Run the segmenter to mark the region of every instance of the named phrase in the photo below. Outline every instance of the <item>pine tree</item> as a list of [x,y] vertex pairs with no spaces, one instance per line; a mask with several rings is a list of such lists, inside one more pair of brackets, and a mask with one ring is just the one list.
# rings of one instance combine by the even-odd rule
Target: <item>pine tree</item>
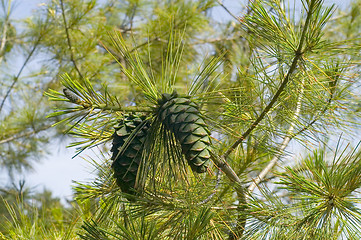
[[[333,6],[327,7],[322,0],[303,0],[300,12],[292,11],[292,5],[279,0],[250,2],[246,14],[231,24],[214,27],[208,12],[214,5],[214,1],[175,1],[142,5],[143,1],[128,1],[124,8],[111,1],[101,9],[109,15],[104,22],[95,13],[96,1],[61,1],[48,6],[49,15],[63,23],[64,48],[52,49],[59,63],[62,56],[68,56],[68,66],[62,66],[57,72],[69,69],[69,74],[63,74],[60,83],[55,84],[46,93],[57,109],[48,116],[60,126],[66,126],[69,134],[80,139],[70,145],[79,147],[80,152],[95,146],[105,146],[97,152],[103,161],[93,161],[99,176],[91,183],[77,183],[75,199],[81,219],[76,221],[67,236],[76,233],[80,239],[357,239],[361,237],[359,199],[361,160],[359,147],[343,147],[341,138],[333,144],[340,131],[351,133],[351,129],[358,125],[358,106],[353,87],[358,78],[360,42],[356,38],[361,21],[357,13],[357,2],[351,7],[349,15],[337,12]],[[97,19],[106,26],[91,39],[80,38],[82,31],[75,27],[89,19]],[[286,150],[291,141],[304,146],[308,153],[296,162]],[[199,46],[211,47],[211,56],[200,50]],[[8,229],[9,234],[22,228],[20,224]],[[55,37],[59,28],[50,28],[50,33]],[[150,16],[140,23],[134,21],[142,16]],[[49,50],[53,40],[49,39],[44,44]],[[91,72],[85,67],[91,64],[96,65]],[[117,8],[124,10],[121,14],[114,14]],[[95,56],[91,55],[93,48],[98,49]],[[121,16],[123,21],[120,27],[117,21]],[[114,32],[109,26],[119,26]],[[85,41],[89,51],[83,51]],[[226,9],[220,1],[216,3]]]

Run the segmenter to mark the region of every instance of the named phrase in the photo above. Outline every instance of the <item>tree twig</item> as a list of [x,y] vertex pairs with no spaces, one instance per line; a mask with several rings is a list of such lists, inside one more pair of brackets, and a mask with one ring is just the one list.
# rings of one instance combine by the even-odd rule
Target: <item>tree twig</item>
[[212,160],[217,167],[222,170],[229,179],[233,182],[240,184],[242,183],[240,179],[233,169],[231,168],[225,160],[225,158],[217,156],[212,156]]
[[218,170],[217,175],[216,173],[217,177],[216,184],[214,188],[213,189],[212,193],[203,200],[196,204],[198,205],[202,205],[208,202],[213,198],[216,193],[216,192],[220,185],[221,175],[220,170]]
[[52,127],[52,125],[47,125],[45,126],[44,126],[40,128],[35,130],[35,129],[31,131],[25,132],[21,134],[17,135],[1,140],[0,139],[0,144],[2,144],[7,143],[20,138],[27,137],[31,136],[32,135],[36,134],[40,132],[48,129]]
[[238,22],[239,20],[240,19],[236,17],[220,0],[217,0],[217,2],[228,14]]
[[298,61],[301,56],[301,54],[297,54],[293,60],[292,64],[286,76],[281,84],[279,88],[269,103],[264,109],[259,116],[246,131],[242,134],[240,138],[234,142],[230,148],[224,153],[224,157],[226,158],[231,152],[235,150],[238,145],[242,143],[245,138],[254,130],[256,126],[260,123],[276,102],[286,86],[289,81],[291,76],[295,70],[297,66]]
[[[4,22],[3,23],[3,27],[1,43],[0,48],[0,65],[4,57],[5,51],[5,46],[7,42],[7,36],[8,26],[10,14],[11,5],[11,1],[9,1],[8,4],[8,6]],[[3,6],[4,8],[6,7],[4,6]],[[5,9],[4,10],[5,12]]]
[[74,57],[72,44],[69,32],[69,27],[66,20],[64,5],[63,0],[60,0],[61,9],[62,11],[62,15],[64,23],[64,26],[66,34],[68,46],[70,53],[70,59],[74,66],[80,77],[81,78],[83,78],[83,76],[80,70],[79,69]]
[[[307,17],[305,23],[303,30],[301,34],[300,41],[296,51],[295,52],[295,56],[289,69],[285,77],[277,91],[269,103],[264,109],[259,116],[251,125],[241,136],[239,139],[234,142],[231,146],[223,155],[226,160],[228,155],[236,149],[238,145],[242,143],[243,141],[256,127],[264,118],[271,109],[276,102],[288,83],[294,71],[296,70],[298,62],[303,54],[303,46],[308,28],[310,23],[311,18],[313,11],[308,11]],[[314,6],[314,1],[311,1],[310,10],[313,10]]]
[[322,109],[316,117],[309,123],[296,133],[293,135],[296,136],[300,134],[310,128],[318,119],[324,115],[329,108],[329,104],[330,105],[333,98],[333,92],[331,92],[331,95],[327,102],[326,106]]
[[242,236],[246,223],[246,216],[244,213],[247,206],[246,193],[244,188],[240,179],[233,169],[229,166],[224,157],[212,156],[212,159],[215,165],[222,170],[229,179],[236,184],[235,189],[237,193],[238,199],[239,202],[237,207],[238,211],[238,217],[236,225],[235,230],[230,233],[229,240],[235,239],[238,237]]
[[40,43],[41,39],[42,39],[42,35],[40,35],[26,59],[23,64],[16,76],[14,78],[12,83],[8,89],[5,95],[5,96],[2,101],[0,107],[0,113],[3,108],[4,104],[6,100],[10,94],[10,93],[14,87],[23,71],[26,65],[27,65],[35,51]]
[[285,149],[288,145],[291,140],[295,135],[293,135],[293,133],[295,126],[300,114],[304,93],[304,78],[301,83],[301,89],[298,98],[295,113],[294,111],[293,119],[287,132],[286,136],[276,154],[269,163],[254,180],[252,184],[248,187],[248,192],[253,192],[256,187],[263,180],[267,174],[275,165],[278,161],[282,155]]
[[0,49],[0,63],[1,63],[4,57],[5,52],[4,49],[5,51],[5,46],[7,39],[7,25],[8,25],[7,21],[8,19],[6,18],[4,23],[2,24],[4,24],[3,29],[1,42]]

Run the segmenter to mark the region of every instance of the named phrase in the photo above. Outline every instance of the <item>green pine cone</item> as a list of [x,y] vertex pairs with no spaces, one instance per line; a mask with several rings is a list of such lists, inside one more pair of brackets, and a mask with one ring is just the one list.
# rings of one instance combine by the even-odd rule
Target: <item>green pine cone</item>
[[210,148],[211,144],[210,137],[210,133],[203,119],[196,103],[185,97],[179,97],[177,93],[173,91],[173,94],[163,94],[161,99],[158,102],[159,106],[158,111],[158,117],[168,130],[174,133],[176,139],[180,142],[183,153],[193,171],[200,173],[207,171],[207,163],[209,160],[211,153]]
[[[113,135],[113,141],[111,151],[113,153],[111,159],[113,160],[112,167],[114,171],[114,176],[118,185],[123,192],[130,194],[136,195],[137,191],[135,184],[136,184],[136,179],[139,166],[142,156],[143,147],[150,124],[149,120],[145,120],[146,116],[134,115],[124,115],[124,116],[115,127],[115,132]],[[135,135],[131,136],[134,131],[142,123],[144,124]],[[121,152],[120,151],[125,143],[127,144],[126,148]],[[127,143],[128,137],[132,137],[131,141]]]

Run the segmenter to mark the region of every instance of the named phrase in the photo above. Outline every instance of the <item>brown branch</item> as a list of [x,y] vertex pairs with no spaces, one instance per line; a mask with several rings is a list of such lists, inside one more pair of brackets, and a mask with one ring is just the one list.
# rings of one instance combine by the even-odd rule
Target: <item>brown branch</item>
[[299,58],[300,60],[301,54],[297,53],[287,74],[276,93],[275,94],[269,103],[261,113],[259,116],[246,131],[242,134],[240,138],[234,142],[230,148],[224,153],[224,158],[227,158],[230,153],[235,150],[238,145],[243,142],[243,141],[256,127],[264,118],[265,116],[270,110],[276,102],[286,86],[289,81],[291,77],[291,76],[296,69]]
[[228,164],[225,160],[224,158],[217,156],[212,156],[212,160],[215,165],[224,172],[227,177],[233,182],[238,183],[236,184],[240,184],[242,183],[238,176],[235,172]]
[[145,112],[149,113],[154,111],[152,108],[148,107],[129,106],[125,107],[121,107],[111,106],[104,104],[96,104],[91,106],[95,109],[111,111],[115,111],[130,112]]
[[220,0],[217,0],[217,2],[226,12],[238,22],[239,20],[240,19],[236,17]]
[[6,100],[10,94],[10,93],[19,79],[19,78],[23,71],[26,65],[27,65],[35,51],[40,43],[40,42],[42,38],[42,34],[37,40],[34,45],[32,49],[24,62],[18,73],[14,78],[12,83],[8,89],[3,100],[2,101],[0,107],[0,113],[3,108],[4,104]]
[[298,62],[303,54],[303,46],[305,39],[306,33],[308,29],[311,19],[313,13],[313,9],[316,2],[312,1],[309,9],[303,30],[301,34],[300,41],[296,51],[295,52],[295,56],[288,72],[281,84],[279,88],[269,103],[261,113],[259,116],[246,131],[242,134],[240,138],[234,142],[231,146],[223,155],[226,160],[228,155],[236,149],[238,145],[242,143],[243,141],[256,127],[264,118],[271,109],[276,102],[288,83],[293,73],[296,69]]
[[25,132],[21,134],[17,135],[1,140],[0,139],[0,144],[2,144],[7,143],[20,138],[27,137],[31,136],[32,135],[36,134],[40,132],[48,129],[52,127],[52,125],[47,125],[45,126],[44,126],[40,128],[35,130],[35,129],[31,131]]
[[245,38],[240,35],[234,35],[234,36],[226,38],[221,37],[217,38],[210,39],[206,40],[208,39],[199,39],[191,43],[193,45],[209,43],[215,43],[219,42],[230,41],[239,39],[243,38]]
[[318,116],[309,123],[304,127],[296,133],[295,133],[293,137],[298,135],[310,128],[318,119],[324,115],[329,108],[329,106],[331,103],[334,95],[332,91],[330,97],[327,101],[327,103],[325,107],[319,112]]
[[221,179],[221,174],[219,169],[216,175],[217,177],[215,188],[214,186],[213,190],[211,194],[207,196],[208,197],[196,204],[202,206],[204,204],[208,202],[214,197],[216,193],[218,188],[219,188]]
[[[308,13],[297,50],[295,52],[295,56],[288,72],[277,91],[273,97],[270,102],[261,113],[259,117],[255,120],[245,133],[243,133],[241,137],[222,155],[220,165],[218,166],[226,168],[224,169],[230,172],[225,174],[238,183],[239,178],[238,177],[225,161],[231,152],[235,150],[238,145],[242,143],[242,142],[256,127],[260,123],[276,102],[288,83],[294,71],[296,70],[298,62],[303,54],[303,44],[305,40],[306,33],[311,19],[312,11],[308,11]],[[245,228],[247,216],[243,213],[247,206],[247,202],[246,195],[244,188],[240,185],[236,187],[239,199],[237,227],[236,225],[235,230],[229,234],[229,240],[239,239],[243,234]],[[287,146],[291,138],[284,140],[284,145]],[[314,2],[311,2],[310,9],[313,9],[314,5]],[[229,168],[233,171],[229,171],[228,167]],[[293,128],[290,129],[293,131]]]
[[65,13],[63,0],[60,0],[61,9],[62,11],[62,15],[64,23],[64,26],[66,34],[68,46],[70,53],[70,57],[71,61],[73,64],[81,79],[83,76],[78,67],[74,57],[72,44],[69,32],[69,27],[67,23]]
[[276,164],[282,155],[289,143],[295,135],[293,135],[293,132],[297,121],[299,117],[302,105],[302,103],[304,95],[304,80],[303,78],[301,85],[301,89],[298,98],[295,112],[293,116],[293,121],[290,126],[284,139],[279,149],[278,148],[278,152],[272,159],[269,163],[260,173],[254,180],[252,184],[248,187],[248,191],[251,192],[256,188],[261,181],[265,178],[268,173]]
[[[287,135],[281,145],[279,152],[269,163],[265,169],[261,172],[250,186],[249,187],[247,191],[252,192],[259,183],[263,180],[266,175],[273,167],[276,164],[285,148],[286,148],[288,144],[293,138],[309,128],[310,127],[328,110],[329,106],[331,103],[334,96],[335,89],[338,78],[334,79],[335,84],[332,88],[330,92],[330,96],[327,101],[325,107],[319,112],[318,116],[307,125],[296,133],[293,133],[295,122],[292,123],[287,133]],[[302,100],[302,96],[304,91],[304,87],[302,87],[299,97],[294,117],[296,121],[299,116]]]
[[229,166],[224,157],[224,156],[220,157],[212,155],[212,159],[214,163],[218,168],[222,170],[229,179],[236,184],[235,189],[237,193],[239,203],[237,207],[238,211],[237,227],[236,225],[235,230],[236,231],[232,231],[229,238],[230,240],[242,236],[245,228],[246,222],[245,208],[247,207],[246,194],[245,190],[240,179],[233,169]]
[[0,53],[0,63],[1,63],[4,57],[5,51],[5,47],[7,40],[7,32],[8,28],[7,30],[8,25],[9,15],[7,15],[3,24],[2,39],[1,38]]

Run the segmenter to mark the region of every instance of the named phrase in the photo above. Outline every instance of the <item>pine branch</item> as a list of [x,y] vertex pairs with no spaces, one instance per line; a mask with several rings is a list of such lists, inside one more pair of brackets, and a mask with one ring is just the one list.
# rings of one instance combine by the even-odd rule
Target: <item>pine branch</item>
[[215,196],[216,192],[220,185],[221,175],[220,171],[218,171],[217,174],[217,178],[215,187],[213,189],[212,193],[206,198],[200,202],[196,204],[201,206],[208,202]]
[[220,0],[217,0],[217,2],[228,14],[238,22],[239,20],[240,19],[236,17]]
[[16,76],[14,78],[12,83],[8,89],[3,100],[2,101],[0,107],[0,112],[2,111],[4,104],[6,100],[9,96],[16,83],[18,82],[19,78],[23,71],[25,67],[28,63],[35,52],[35,51],[39,45],[41,40],[43,36],[44,35],[40,35],[27,57],[20,69]]
[[[329,98],[328,98],[325,106],[324,107],[318,114],[315,118],[300,130],[296,133],[295,133],[293,137],[298,135],[307,130],[315,123],[317,122],[317,120],[321,118],[326,113],[330,106],[335,96],[335,93],[337,85],[341,76],[341,74],[344,69],[340,69],[338,64],[337,62],[334,68],[333,74],[331,73],[330,72],[331,76],[328,75],[330,74],[324,73],[326,75],[330,82],[329,83],[330,88],[329,92],[330,94]],[[333,69],[332,67],[331,70]]]
[[239,34],[240,35],[235,35],[231,37],[225,37],[227,38],[221,37],[213,38],[203,39],[199,39],[191,43],[193,45],[197,45],[209,43],[214,43],[230,41],[235,40],[244,39],[244,37],[243,37]]
[[[11,1],[9,1],[7,10],[4,22],[3,23],[3,27],[1,43],[0,48],[0,65],[4,57],[5,53],[5,46],[8,40],[7,38],[8,26],[10,14],[11,5]],[[6,7],[4,6],[3,6],[4,8]]]
[[[101,103],[97,102],[98,103],[81,100],[74,92],[73,92],[67,88],[64,88],[63,91],[64,96],[69,100],[69,102],[76,104],[82,107],[82,108],[77,110],[91,109],[93,110],[95,109],[105,111],[114,111],[135,112],[151,112],[153,111],[150,107],[130,106],[124,107],[112,105],[113,102],[109,101],[107,103],[106,98],[104,98],[105,102]],[[51,100],[57,101],[62,99],[51,98],[53,99]],[[52,93],[46,93],[46,95],[55,97],[54,96],[50,94]]]
[[235,189],[237,193],[238,199],[239,202],[237,207],[239,215],[235,229],[235,230],[230,233],[229,240],[237,239],[243,235],[243,232],[245,228],[246,222],[246,216],[244,213],[247,206],[247,203],[245,190],[240,179],[233,169],[232,169],[226,161],[224,157],[212,156],[212,159],[216,166],[222,170],[231,181],[232,182],[236,183]]
[[285,149],[294,136],[293,133],[295,126],[300,114],[304,95],[304,80],[303,78],[301,85],[301,89],[298,98],[295,112],[293,116],[293,120],[281,145],[279,149],[278,148],[278,152],[272,159],[269,163],[254,180],[252,184],[248,187],[248,191],[251,193],[260,182],[264,179],[267,174],[276,164],[282,155]]
[[70,53],[70,57],[71,61],[73,64],[81,79],[83,76],[79,69],[74,57],[72,43],[69,32],[69,27],[66,20],[64,5],[63,0],[60,0],[61,9],[62,11],[62,15],[64,23],[65,32],[66,32],[68,46]]
[[10,142],[14,140],[22,138],[32,136],[30,135],[34,135],[40,132],[48,129],[52,127],[52,125],[47,125],[38,129],[34,129],[34,130],[22,133],[23,134],[16,135],[6,139],[0,140],[0,144],[2,144]]
[[243,141],[256,127],[264,118],[276,102],[286,86],[289,81],[291,76],[296,69],[299,58],[300,60],[301,54],[297,54],[293,60],[292,64],[285,78],[274,96],[270,102],[261,113],[257,119],[252,124],[242,135],[238,140],[234,142],[230,148],[224,153],[224,157],[226,158],[232,152],[236,149],[238,145],[242,143]]
[[228,164],[223,156],[222,157],[216,156],[212,156],[212,160],[217,167],[222,170],[225,174],[230,180],[232,182],[234,182],[240,185],[242,184],[241,180],[229,164]]
[[304,127],[296,133],[295,133],[293,137],[298,135],[307,130],[319,119],[326,113],[329,108],[330,105],[334,97],[334,92],[331,92],[329,99],[327,101],[326,105],[312,121],[307,124],[308,125]]
[[277,91],[269,103],[264,109],[259,116],[251,125],[241,136],[239,139],[234,142],[231,146],[224,154],[224,158],[227,158],[229,154],[235,150],[239,144],[241,144],[245,139],[258,125],[262,121],[266,115],[277,101],[279,97],[287,85],[292,75],[295,71],[297,67],[298,62],[302,57],[303,53],[303,45],[306,38],[306,33],[309,27],[311,18],[312,17],[315,3],[316,0],[311,1],[311,2],[303,30],[301,34],[300,41],[291,65],[286,76],[285,77]]
[[6,45],[7,39],[7,29],[8,21],[8,17],[6,17],[6,20],[5,18],[3,29],[1,42],[0,49],[0,63],[1,63],[4,57],[5,43]]

